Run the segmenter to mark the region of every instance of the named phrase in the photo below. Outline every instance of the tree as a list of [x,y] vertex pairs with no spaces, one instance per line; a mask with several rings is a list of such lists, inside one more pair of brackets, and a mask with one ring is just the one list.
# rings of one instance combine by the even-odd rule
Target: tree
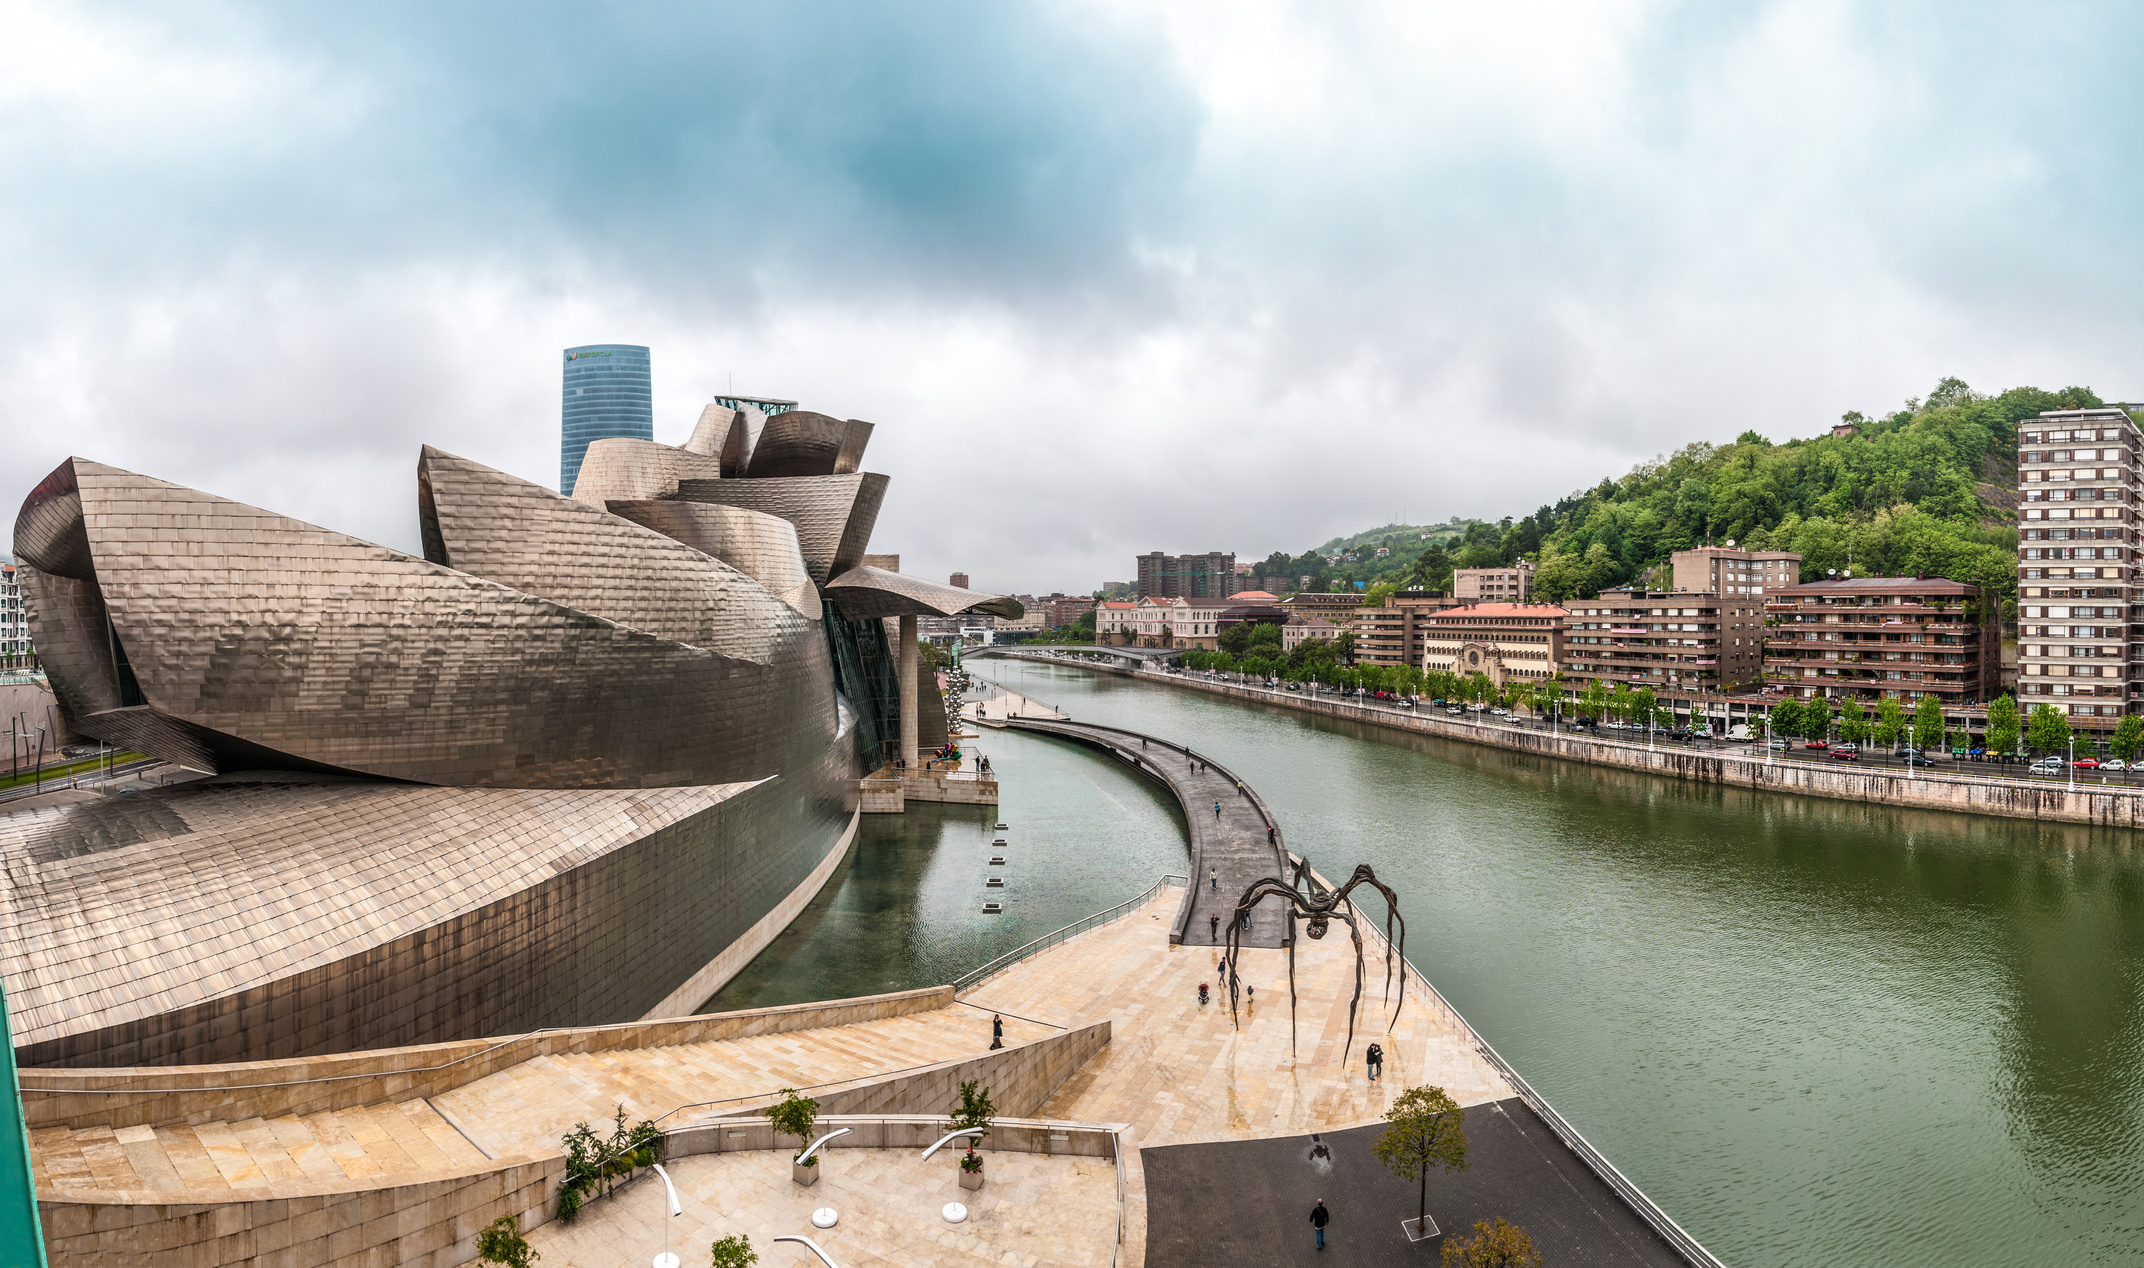
[[1247,651],[1251,638],[1252,630],[1247,623],[1238,623],[1222,631],[1217,638],[1218,649],[1234,655],[1241,655]]
[[1542,1268],[1544,1262],[1524,1228],[1512,1225],[1499,1216],[1493,1224],[1487,1221],[1478,1222],[1473,1226],[1474,1238],[1470,1241],[1459,1239],[1447,1241],[1441,1255],[1442,1268]]
[[2126,715],[2118,722],[2109,745],[2113,755],[2126,763],[2133,760],[2139,751],[2144,749],[2144,719],[2134,715]]
[[1773,705],[1769,712],[1771,735],[1783,738],[1799,734],[1803,709],[1800,701],[1788,698]]
[[[995,1111],[988,1089],[981,1087],[978,1080],[967,1080],[959,1085],[960,1104],[950,1115],[949,1130],[973,1129],[986,1137],[991,1127],[991,1121]],[[972,1172],[981,1170],[981,1160],[974,1150],[974,1141],[980,1137],[969,1137],[966,1142],[966,1150],[961,1163],[963,1169]]]
[[501,1268],[529,1268],[542,1258],[529,1244],[522,1233],[516,1216],[509,1214],[500,1217],[480,1231],[477,1241],[478,1263],[497,1265]]
[[1864,707],[1858,696],[1848,696],[1842,701],[1838,715],[1840,736],[1843,741],[1859,746],[1867,737],[1869,728]]
[[751,1247],[748,1235],[736,1234],[715,1241],[711,1248],[711,1268],[749,1268],[758,1261],[758,1255]]
[[2051,755],[2063,751],[2071,740],[2071,727],[2066,714],[2045,703],[2034,706],[2029,717],[2027,736],[2029,745],[2044,755]]
[[2014,751],[2019,740],[2020,723],[2018,706],[2014,698],[2006,694],[1988,705],[1986,740],[1987,747],[1993,752],[2007,754]]
[[1419,1179],[1418,1220],[1426,1218],[1426,1180],[1433,1166],[1448,1173],[1468,1169],[1463,1111],[1441,1087],[1423,1086],[1409,1089],[1394,1101],[1388,1116],[1389,1126],[1373,1145],[1373,1152],[1380,1163],[1401,1179]]
[[[815,1099],[804,1097],[794,1089],[781,1088],[784,1098],[768,1108],[767,1115],[777,1133],[795,1137],[800,1141],[795,1154],[800,1156],[810,1142],[816,1121],[819,1104]],[[817,1165],[815,1157],[810,1165]]]
[[1923,696],[1916,708],[1913,723],[1914,741],[1918,747],[1940,742],[1944,732],[1944,720],[1940,700],[1932,694]]
[[1875,737],[1879,744],[1887,747],[1895,745],[1905,729],[1906,723],[1904,714],[1896,699],[1888,697],[1879,702],[1874,730]]

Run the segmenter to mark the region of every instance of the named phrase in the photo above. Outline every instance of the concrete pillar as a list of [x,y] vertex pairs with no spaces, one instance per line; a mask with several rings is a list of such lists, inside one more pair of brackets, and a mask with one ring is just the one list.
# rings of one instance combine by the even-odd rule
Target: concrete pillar
[[898,668],[900,699],[900,754],[908,769],[916,769],[918,765],[918,618],[912,614],[898,617]]

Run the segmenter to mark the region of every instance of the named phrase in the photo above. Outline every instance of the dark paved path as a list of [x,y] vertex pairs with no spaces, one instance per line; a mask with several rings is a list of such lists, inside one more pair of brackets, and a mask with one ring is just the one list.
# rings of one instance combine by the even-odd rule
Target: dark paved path
[[[1378,1164],[1370,1148],[1384,1127],[1375,1124],[1323,1136],[1154,1147],[1141,1150],[1147,1198],[1146,1264],[1151,1268],[1263,1268],[1274,1265],[1399,1265],[1433,1268],[1443,1244],[1408,1245],[1399,1223],[1416,1215],[1418,1184],[1400,1180]],[[1473,1223],[1501,1217],[1527,1229],[1544,1260],[1555,1268],[1688,1268],[1687,1261],[1650,1229],[1517,1098],[1467,1109],[1468,1171],[1429,1179],[1429,1213],[1448,1239],[1471,1234]],[[1321,1197],[1333,1216],[1323,1256],[1315,1250],[1307,1215]]]
[[[1069,721],[1016,718],[1004,724],[1015,729],[1056,735],[1116,751],[1137,761],[1160,777],[1176,794],[1185,811],[1191,839],[1192,883],[1176,928],[1187,945],[1205,945],[1226,940],[1226,924],[1243,892],[1259,878],[1289,876],[1284,838],[1261,801],[1231,772],[1194,751],[1122,729]],[[1251,928],[1241,941],[1244,946],[1270,948],[1281,947],[1285,928],[1280,899],[1267,899],[1252,915]],[[1210,916],[1221,919],[1218,939]]]

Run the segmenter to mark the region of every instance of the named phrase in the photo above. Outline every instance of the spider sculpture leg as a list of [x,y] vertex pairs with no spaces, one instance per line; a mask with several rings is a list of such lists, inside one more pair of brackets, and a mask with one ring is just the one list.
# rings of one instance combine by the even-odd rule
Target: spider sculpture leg
[[1291,1049],[1291,1061],[1296,1057],[1296,995],[1294,950],[1296,918],[1296,908],[1292,903],[1284,908],[1286,915],[1286,936],[1285,941],[1290,993]]
[[[1394,953],[1396,949],[1402,965],[1400,979],[1400,996],[1388,1025],[1388,1032],[1404,1007],[1404,943],[1405,931],[1404,918],[1398,914],[1396,895],[1390,888],[1378,879],[1368,864],[1362,864],[1357,867],[1347,883],[1333,894],[1335,902],[1347,897],[1357,885],[1367,884],[1377,889],[1387,902],[1388,908],[1385,953],[1386,989],[1389,998]],[[1399,938],[1396,945],[1392,936],[1392,927],[1395,921],[1399,924]],[[1355,907],[1349,899],[1350,910]]]
[[1357,1011],[1363,988],[1363,944],[1354,913],[1350,911],[1344,914],[1335,913],[1348,924],[1355,951],[1355,989],[1350,1003],[1347,1041],[1343,1048],[1341,1064],[1345,1066],[1351,1047]]

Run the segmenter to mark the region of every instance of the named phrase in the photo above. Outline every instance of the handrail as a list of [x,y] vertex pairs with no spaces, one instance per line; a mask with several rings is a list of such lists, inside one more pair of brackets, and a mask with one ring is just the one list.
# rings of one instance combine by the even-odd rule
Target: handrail
[[973,988],[989,977],[1040,951],[1118,917],[1150,900],[1165,886],[1189,887],[1189,877],[1167,874],[1140,895],[1082,919],[1020,946],[955,979],[952,985],[956,994]]
[[818,1149],[829,1141],[843,1135],[848,1134],[854,1129],[845,1127],[828,1133],[812,1143],[805,1151],[796,1158],[796,1162],[800,1165],[807,1164]]
[[948,1142],[961,1137],[980,1139],[987,1134],[987,1129],[979,1128],[968,1128],[952,1131],[925,1149],[920,1158],[926,1161]]
[[800,1243],[813,1253],[828,1268],[840,1268],[837,1263],[809,1237],[798,1235],[778,1235],[770,1239],[774,1242],[790,1241]]

